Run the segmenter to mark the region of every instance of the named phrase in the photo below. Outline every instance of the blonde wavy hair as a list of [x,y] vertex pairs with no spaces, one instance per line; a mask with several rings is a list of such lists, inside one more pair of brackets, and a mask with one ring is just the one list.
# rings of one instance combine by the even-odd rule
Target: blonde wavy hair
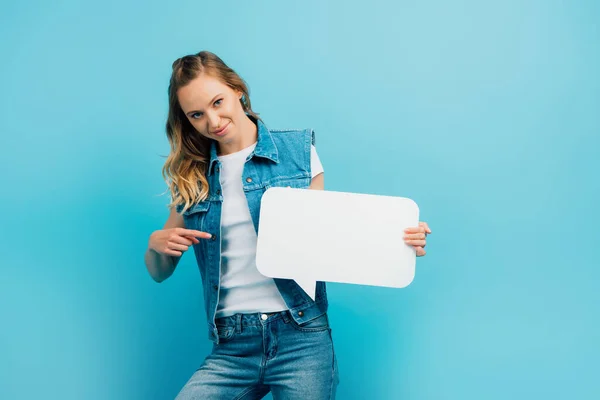
[[166,125],[166,131],[171,150],[163,167],[162,174],[168,186],[171,196],[171,202],[168,207],[183,205],[182,213],[194,204],[208,198],[209,186],[205,175],[210,157],[210,144],[211,140],[201,135],[188,120],[179,103],[177,93],[179,89],[185,86],[202,74],[206,74],[218,79],[232,89],[243,93],[240,102],[246,114],[251,116],[258,120],[258,114],[252,111],[248,87],[244,80],[232,69],[227,66],[217,55],[207,51],[202,51],[196,54],[187,55],[174,61],[172,65],[172,73],[168,90],[169,102],[168,118]]

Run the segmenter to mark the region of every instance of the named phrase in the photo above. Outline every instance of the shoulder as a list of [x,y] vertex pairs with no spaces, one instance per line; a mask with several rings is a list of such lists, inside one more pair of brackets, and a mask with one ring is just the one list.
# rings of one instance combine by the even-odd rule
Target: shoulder
[[268,129],[275,141],[292,142],[300,142],[304,144],[306,143],[314,145],[315,143],[315,133],[314,129],[310,128],[305,128],[301,129]]

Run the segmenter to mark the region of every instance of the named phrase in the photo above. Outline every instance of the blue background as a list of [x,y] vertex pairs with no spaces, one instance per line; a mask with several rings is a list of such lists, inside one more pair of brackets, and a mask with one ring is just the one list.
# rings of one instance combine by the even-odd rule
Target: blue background
[[202,303],[200,277],[191,254],[186,255],[172,278],[157,286],[147,273],[142,259],[150,232],[161,228],[167,216],[165,186],[159,171],[169,150],[164,130],[171,63],[178,57],[205,49],[217,53],[249,83],[254,107],[272,128],[315,128],[317,147],[326,171],[326,189],[414,198],[432,229],[427,256],[418,260],[415,282],[403,290],[330,283],[331,320],[341,372],[339,399],[600,399],[600,298],[597,250],[600,194],[600,61],[599,2],[589,1],[420,1],[322,2],[76,1],[4,1],[0,9],[0,136],[2,183],[0,202],[0,399],[172,399],[209,351]]

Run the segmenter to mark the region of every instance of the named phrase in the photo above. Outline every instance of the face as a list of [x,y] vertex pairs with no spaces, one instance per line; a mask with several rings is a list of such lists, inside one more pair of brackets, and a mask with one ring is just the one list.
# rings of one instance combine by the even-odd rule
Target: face
[[187,85],[178,90],[177,95],[182,109],[189,121],[199,133],[206,137],[217,141],[221,144],[228,144],[236,140],[243,122],[246,117],[240,101],[243,93],[232,89],[218,79],[206,74],[202,74]]

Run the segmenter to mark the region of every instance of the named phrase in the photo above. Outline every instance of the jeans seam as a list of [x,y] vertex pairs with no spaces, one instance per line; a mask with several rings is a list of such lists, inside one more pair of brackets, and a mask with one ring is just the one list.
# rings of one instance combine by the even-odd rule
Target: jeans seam
[[261,330],[261,337],[263,350],[262,353],[261,361],[259,371],[258,382],[259,384],[263,384],[264,376],[266,369],[266,365],[267,361],[266,356],[265,335],[265,331],[264,328],[262,329]]
[[242,399],[245,395],[249,393],[253,390],[253,386],[250,386],[243,391],[237,396],[236,397],[235,396],[233,400],[238,400]]
[[335,351],[333,345],[333,341],[331,333],[331,329],[329,329],[329,334],[331,342],[332,348],[332,367],[331,372],[332,370],[331,377],[331,382],[329,400],[333,399],[333,391],[335,380],[335,365],[336,361],[335,356]]

